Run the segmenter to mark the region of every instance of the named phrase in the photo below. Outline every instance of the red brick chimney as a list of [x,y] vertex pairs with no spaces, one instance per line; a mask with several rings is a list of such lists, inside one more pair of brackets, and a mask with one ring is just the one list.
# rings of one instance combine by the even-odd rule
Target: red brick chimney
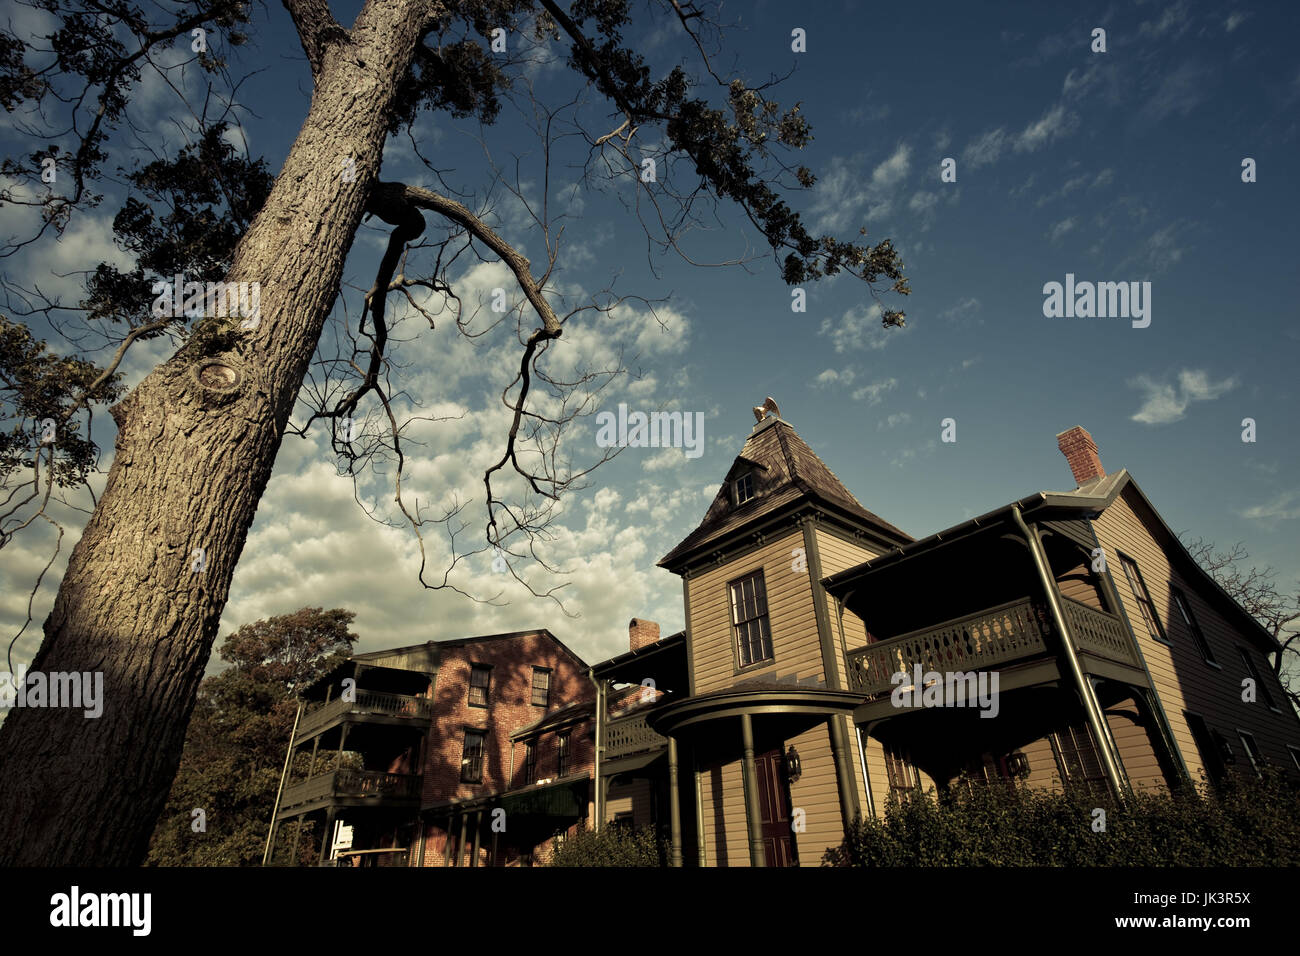
[[1080,486],[1094,479],[1103,477],[1106,473],[1098,455],[1096,445],[1091,435],[1082,426],[1076,426],[1057,435],[1058,446],[1067,459],[1076,482]]
[[630,650],[635,651],[657,642],[660,638],[660,625],[656,622],[634,618],[630,621],[629,628]]

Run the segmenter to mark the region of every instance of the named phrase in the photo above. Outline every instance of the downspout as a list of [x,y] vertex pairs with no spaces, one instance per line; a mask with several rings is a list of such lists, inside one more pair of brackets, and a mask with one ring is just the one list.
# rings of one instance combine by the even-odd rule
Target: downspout
[[603,681],[598,681],[594,674],[594,666],[588,669],[588,676],[595,687],[596,692],[595,715],[595,734],[593,768],[593,784],[594,788],[593,807],[594,818],[592,826],[594,832],[599,832],[603,818],[602,793],[600,770],[601,763],[604,701]]
[[303,701],[299,699],[292,731],[290,744],[288,748],[273,808],[272,818],[264,851],[262,865],[266,866],[270,855],[273,837],[276,827],[276,820],[286,778],[295,744],[296,733],[303,707]]
[[1061,637],[1061,654],[1065,659],[1079,693],[1113,793],[1120,800],[1123,795],[1120,773],[1109,743],[1109,736],[1104,725],[1104,716],[1080,665],[1075,649],[1072,636],[1066,624],[1055,586],[1039,539],[1025,522],[1018,505],[1013,505],[1010,512],[1014,522],[1027,542],[1057,630]]

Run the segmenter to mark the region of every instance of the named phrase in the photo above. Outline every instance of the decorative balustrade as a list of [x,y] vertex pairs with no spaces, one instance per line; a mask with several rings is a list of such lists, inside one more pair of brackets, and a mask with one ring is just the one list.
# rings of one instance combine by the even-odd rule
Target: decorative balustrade
[[[1054,630],[1046,607],[1025,597],[1014,602],[856,649],[847,654],[851,690],[871,696],[887,693],[895,686],[890,678],[901,671],[911,674],[918,663],[924,671],[948,672],[986,670],[1005,663],[1046,654],[1054,650],[1044,641]],[[1121,618],[1064,597],[1061,608],[1077,649],[1101,658],[1137,666],[1138,662],[1131,639]]]
[[1087,652],[1099,657],[1135,666],[1139,663],[1134,651],[1132,641],[1123,622],[1116,616],[1092,608],[1066,597],[1062,602],[1065,619],[1079,651]]
[[414,800],[420,797],[421,776],[417,774],[400,774],[371,771],[344,769],[329,773],[317,775],[286,787],[281,802],[281,810],[332,798],[363,798],[372,797],[381,799]]
[[925,671],[947,672],[985,670],[1000,664],[1049,653],[1045,638],[1050,632],[1050,620],[1044,608],[1026,597],[1007,604],[850,651],[847,656],[851,690],[872,696],[890,692],[895,685],[890,678],[901,671],[911,674],[916,663]]
[[605,728],[605,745],[604,758],[611,759],[667,746],[667,739],[649,728],[645,715],[640,715],[613,720]]
[[321,729],[343,714],[360,715],[371,714],[419,719],[428,719],[431,713],[431,702],[428,698],[358,689],[353,700],[349,701],[341,698],[325,703],[316,704],[304,713],[300,719],[298,735],[301,738]]

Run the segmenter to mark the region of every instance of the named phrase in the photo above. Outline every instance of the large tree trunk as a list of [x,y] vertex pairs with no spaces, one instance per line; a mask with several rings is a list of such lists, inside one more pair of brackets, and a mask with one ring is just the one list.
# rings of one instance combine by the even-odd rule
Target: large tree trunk
[[[0,865],[134,865],[141,861],[179,763],[186,729],[239,557],[267,482],[299,387],[339,288],[342,269],[378,168],[396,85],[409,66],[428,8],[421,2],[370,0],[346,41],[326,51],[308,116],[266,203],[236,250],[229,279],[261,283],[261,326],[232,339],[197,335],[112,410],[120,432],[106,490],[71,555],[32,672],[103,672],[103,715],[94,720],[71,708],[13,708],[0,731]],[[219,368],[200,379],[199,369],[214,361],[237,373],[233,388]],[[342,180],[344,158],[355,157],[356,182]],[[205,568],[195,572],[195,549],[203,549]]]

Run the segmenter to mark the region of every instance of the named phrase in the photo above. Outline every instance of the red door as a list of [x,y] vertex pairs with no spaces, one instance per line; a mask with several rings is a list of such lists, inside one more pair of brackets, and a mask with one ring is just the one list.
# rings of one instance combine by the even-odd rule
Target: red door
[[783,763],[781,750],[776,749],[755,757],[757,774],[762,835],[766,867],[780,867],[797,865],[797,851],[791,829],[791,811],[789,793],[782,767]]

